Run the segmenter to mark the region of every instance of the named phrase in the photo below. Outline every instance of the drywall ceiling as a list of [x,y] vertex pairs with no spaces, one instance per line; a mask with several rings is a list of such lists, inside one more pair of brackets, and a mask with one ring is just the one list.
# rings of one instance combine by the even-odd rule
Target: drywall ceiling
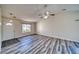
[[[41,14],[45,8],[43,8],[44,6],[44,4],[3,4],[2,6],[1,4],[2,10],[2,15],[8,17],[12,17],[8,14],[10,13],[14,13],[12,14],[14,15],[19,19],[21,19],[25,21],[33,21],[34,22],[39,21],[42,19],[38,16],[40,12]],[[51,4],[47,5],[47,6],[46,10],[52,12],[52,13],[56,13],[63,12],[62,9],[68,9],[65,11],[79,11],[79,7],[78,9],[79,5],[79,4]]]

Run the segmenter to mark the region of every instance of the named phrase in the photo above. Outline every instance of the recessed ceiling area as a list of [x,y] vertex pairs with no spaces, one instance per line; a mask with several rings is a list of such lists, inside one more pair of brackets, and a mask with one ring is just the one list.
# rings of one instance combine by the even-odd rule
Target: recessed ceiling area
[[68,11],[79,11],[79,7],[78,9],[79,5],[77,4],[47,4],[47,6],[48,7],[44,8],[44,4],[3,4],[1,5],[2,11],[2,15],[8,17],[10,17],[10,13],[12,13],[15,17],[16,15],[16,18],[26,21],[31,21],[36,22],[41,20],[41,17],[40,19],[39,14],[45,11],[48,11],[54,14],[61,12]]

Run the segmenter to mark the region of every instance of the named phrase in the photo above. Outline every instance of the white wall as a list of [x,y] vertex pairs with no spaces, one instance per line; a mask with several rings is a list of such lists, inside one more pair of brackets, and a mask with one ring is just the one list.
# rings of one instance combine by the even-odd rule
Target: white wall
[[1,41],[10,39],[14,38],[14,25],[10,26],[6,25],[9,21],[9,19],[2,18],[3,22],[2,24],[3,26],[3,40]]
[[[5,24],[9,22],[9,20],[12,20],[7,18],[2,18],[3,22],[3,40],[2,41],[8,40],[14,38],[22,37],[23,36],[31,34],[35,34],[37,32],[33,30],[37,29],[33,27],[35,27],[35,23],[25,22],[20,21],[16,19],[17,20],[13,20],[13,25],[12,26],[8,26]],[[27,24],[28,23],[32,25],[32,31],[27,33],[22,33],[22,29],[21,25],[22,23],[26,23]]]
[[68,40],[75,41],[79,41],[79,22],[74,21],[74,20],[79,19],[79,11],[71,11],[67,12],[63,12],[59,14],[54,15],[56,16],[50,17],[46,20],[41,20],[43,21],[38,22],[37,26],[37,30],[38,34],[44,35],[52,37],[62,38]]

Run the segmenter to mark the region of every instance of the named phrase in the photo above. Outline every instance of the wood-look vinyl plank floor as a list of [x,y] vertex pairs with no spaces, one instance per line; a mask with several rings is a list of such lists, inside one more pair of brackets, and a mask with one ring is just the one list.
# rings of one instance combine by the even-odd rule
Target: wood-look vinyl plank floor
[[40,35],[33,35],[29,36],[18,39],[20,41],[16,43],[5,47],[2,47],[1,52],[1,54],[79,54],[79,42],[76,42],[64,40],[61,39],[48,37]]

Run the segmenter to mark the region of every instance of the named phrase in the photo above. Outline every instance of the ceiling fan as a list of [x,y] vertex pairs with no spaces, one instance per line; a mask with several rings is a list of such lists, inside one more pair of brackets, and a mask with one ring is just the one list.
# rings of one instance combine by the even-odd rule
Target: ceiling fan
[[[43,6],[43,9],[41,11],[45,10],[45,11],[39,14],[38,16],[43,19],[47,19],[49,16],[55,16],[55,14],[47,10],[47,8],[49,6],[45,5]],[[46,10],[47,10],[47,11]]]
[[[64,8],[62,9],[59,12],[53,13],[50,10],[48,10],[48,5],[46,4],[43,6],[43,8],[40,10],[41,11],[38,15],[40,18],[45,19],[49,18],[49,16],[55,16],[57,14],[68,10]],[[43,12],[42,11],[43,11]],[[41,12],[42,12],[42,13]]]

